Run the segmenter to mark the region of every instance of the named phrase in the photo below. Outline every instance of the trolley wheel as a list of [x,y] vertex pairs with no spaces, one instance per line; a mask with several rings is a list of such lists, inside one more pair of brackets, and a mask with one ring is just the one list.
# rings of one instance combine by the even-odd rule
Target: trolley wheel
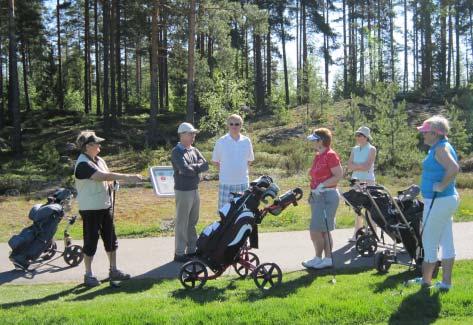
[[356,244],[356,249],[359,254],[363,257],[369,257],[373,256],[377,249],[377,243],[376,238],[372,235],[362,235],[357,239]]
[[389,270],[392,264],[391,259],[390,261],[390,256],[389,252],[381,252],[375,255],[375,262],[376,268],[379,273],[384,274],[388,273]]
[[55,256],[57,249],[57,245],[55,241],[51,241],[51,242],[48,247],[43,253],[40,258],[44,261],[49,260]]
[[282,272],[280,268],[277,264],[273,263],[263,263],[256,268],[253,272],[253,278],[256,285],[259,289],[263,291],[267,291],[276,286],[280,284],[282,280]]
[[362,236],[365,235],[365,229],[363,228],[361,228],[357,230],[355,234],[355,239],[357,239]]
[[199,261],[194,260],[186,263],[181,267],[179,274],[179,278],[181,283],[185,289],[196,290],[202,288],[205,284],[208,278],[208,272],[205,264]]
[[233,264],[233,267],[235,271],[242,279],[246,278],[251,271],[251,270],[241,263],[242,260],[252,265],[256,268],[260,263],[260,261],[257,255],[251,252],[244,252],[240,254],[238,261]]
[[84,257],[84,255],[82,247],[78,245],[72,245],[65,248],[64,257],[65,262],[69,265],[71,266],[75,266],[79,265],[82,261]]

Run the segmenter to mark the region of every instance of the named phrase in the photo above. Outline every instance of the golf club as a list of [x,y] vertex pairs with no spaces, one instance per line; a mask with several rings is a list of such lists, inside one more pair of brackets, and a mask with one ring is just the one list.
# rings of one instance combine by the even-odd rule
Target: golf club
[[[119,182],[115,180],[113,183],[112,192],[112,197],[111,195],[112,201],[112,212],[111,210],[112,225],[113,225],[115,206],[116,196],[116,192],[119,188]],[[120,287],[120,281],[113,281],[111,275],[109,278],[109,286],[113,288],[117,288]],[[114,246],[113,245],[113,236],[110,236],[110,247]],[[110,272],[112,271],[112,267],[111,258],[110,261]],[[113,253],[112,251],[111,254]]]

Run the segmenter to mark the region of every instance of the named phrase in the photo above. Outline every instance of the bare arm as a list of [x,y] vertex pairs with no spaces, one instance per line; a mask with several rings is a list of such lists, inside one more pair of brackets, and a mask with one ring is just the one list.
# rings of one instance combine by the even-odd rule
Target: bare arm
[[337,185],[339,181],[343,176],[343,169],[341,165],[339,165],[330,169],[332,173],[333,176],[330,178],[324,181],[323,183],[325,187],[333,187]]
[[355,164],[353,162],[354,157],[353,156],[353,149],[350,154],[349,161],[348,159],[347,169],[353,171],[355,170]]
[[[351,163],[350,165],[350,160],[349,163],[348,168],[352,170],[353,171],[368,171],[374,163],[376,156],[377,153],[375,148],[374,147],[370,149],[369,155],[367,161],[361,164],[356,164],[351,161]],[[352,158],[350,155],[350,159]]]
[[446,147],[441,148],[437,148],[435,152],[435,157],[438,162],[445,168],[446,172],[441,182],[437,186],[434,190],[440,192],[444,190],[455,178],[459,171],[459,166]]
[[98,170],[90,177],[92,180],[99,181],[111,181],[118,180],[123,181],[138,182],[143,180],[142,176],[138,174],[126,174],[107,172],[103,172]]

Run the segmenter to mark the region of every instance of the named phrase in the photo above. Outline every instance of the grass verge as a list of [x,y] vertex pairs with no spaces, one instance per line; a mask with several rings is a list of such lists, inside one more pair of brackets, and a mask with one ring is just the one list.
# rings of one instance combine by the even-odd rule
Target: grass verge
[[118,289],[109,288],[107,284],[88,290],[84,287],[71,284],[37,285],[26,286],[8,285],[0,286],[0,316],[3,324],[210,324],[412,324],[471,324],[473,320],[473,296],[470,291],[473,286],[473,261],[461,261],[454,267],[455,288],[446,294],[433,289],[421,290],[417,287],[405,288],[402,282],[414,276],[406,268],[394,266],[388,275],[379,275],[374,270],[362,269],[341,270],[337,274],[337,281],[335,285],[328,283],[332,276],[327,272],[297,272],[285,274],[281,285],[269,293],[260,293],[251,280],[239,280],[227,277],[208,282],[202,290],[194,292],[184,291],[177,280],[154,281],[150,280],[131,280]]
[[[116,228],[120,238],[161,236],[173,234],[172,222],[175,211],[174,198],[157,198],[151,188],[122,188],[117,194],[116,217]],[[14,234],[18,233],[23,228],[31,223],[27,216],[30,209],[35,203],[41,203],[45,200],[27,196],[21,197],[0,197],[0,211],[2,211],[2,218],[0,218],[0,242],[5,242]],[[307,195],[305,195],[298,206],[292,206],[288,208],[279,216],[268,216],[263,222],[259,229],[264,232],[275,231],[306,230],[310,222],[310,208],[307,202]],[[219,218],[216,214],[217,200],[217,190],[218,186],[216,181],[202,182],[200,187],[201,199],[201,205],[200,220],[198,226],[199,230]],[[473,189],[460,189],[461,200],[460,207],[454,217],[454,221],[473,221]],[[348,228],[354,225],[354,213],[342,201],[337,211],[337,228]],[[301,176],[276,179],[282,191],[302,185],[304,193],[308,193],[307,181]],[[78,239],[82,238],[82,225],[79,221],[71,230],[72,237]],[[394,192],[402,187],[386,186]],[[73,214],[78,214],[77,205],[74,204]],[[57,239],[62,235],[62,231],[57,231]]]

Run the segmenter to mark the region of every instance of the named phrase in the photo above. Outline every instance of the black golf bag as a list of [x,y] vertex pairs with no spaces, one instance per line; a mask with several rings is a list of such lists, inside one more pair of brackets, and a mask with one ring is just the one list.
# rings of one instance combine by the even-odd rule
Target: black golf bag
[[197,254],[212,270],[216,271],[234,263],[238,260],[240,250],[250,238],[250,247],[257,248],[257,225],[261,222],[263,217],[258,209],[260,202],[264,202],[267,197],[275,198],[279,190],[270,177],[266,176],[262,176],[250,184],[250,188],[246,190],[243,194],[234,194],[234,198],[219,211],[221,220],[213,223],[204,229],[197,241]]
[[23,269],[28,269],[29,265],[40,257],[51,245],[59,224],[65,214],[63,206],[63,201],[67,199],[72,195],[70,191],[66,189],[62,189],[54,193],[52,197],[48,198],[48,203],[43,205],[39,204],[35,205],[30,211],[29,215],[29,219],[33,221],[32,225],[23,229],[19,234],[11,237],[8,243],[12,250],[9,258],[15,265]]
[[358,191],[353,189],[343,194],[344,198],[357,210],[357,214],[362,208],[367,209],[374,223],[380,227],[383,231],[397,243],[402,243],[406,250],[413,259],[417,258],[418,249],[422,247],[420,232],[424,205],[423,202],[416,198],[419,192],[418,187],[414,185],[407,189],[399,192],[396,197],[392,197],[384,188],[376,186],[367,186],[365,191]]

